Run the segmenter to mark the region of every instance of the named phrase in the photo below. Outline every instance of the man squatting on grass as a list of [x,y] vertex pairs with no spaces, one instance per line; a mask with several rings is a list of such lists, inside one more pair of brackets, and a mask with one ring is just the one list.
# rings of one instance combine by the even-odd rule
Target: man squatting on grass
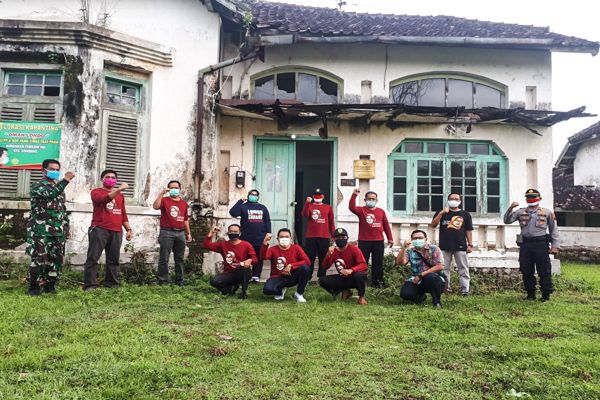
[[42,290],[48,293],[56,293],[55,285],[58,279],[63,264],[65,248],[65,242],[69,233],[69,223],[65,205],[65,197],[64,190],[75,176],[73,172],[67,172],[60,181],[60,163],[53,159],[45,159],[42,164],[43,178],[31,185],[31,212],[27,227],[27,245],[26,253],[32,257],[28,273],[29,288],[28,293],[32,296],[40,295]]
[[334,231],[333,235],[335,243],[335,247],[331,246],[324,261],[325,268],[335,267],[337,274],[320,276],[318,284],[335,297],[341,290],[342,294],[342,299],[347,299],[351,297],[352,293],[351,289],[356,288],[359,296],[358,305],[366,305],[367,301],[365,297],[365,293],[368,267],[363,254],[357,246],[348,244],[348,236],[347,231],[343,228],[339,228]]
[[96,188],[91,191],[91,197],[93,205],[93,212],[91,225],[88,231],[89,244],[86,261],[84,267],[84,291],[94,290],[97,286],[97,275],[98,261],[105,250],[106,260],[104,287],[115,288],[119,286],[119,260],[122,241],[122,229],[126,228],[126,241],[132,240],[132,230],[128,221],[123,192],[128,188],[128,184],[123,182],[117,187],[117,172],[108,168],[101,173],[102,187]]
[[203,243],[203,247],[208,250],[219,253],[223,257],[224,272],[213,276],[210,281],[211,285],[221,291],[222,294],[233,295],[241,285],[242,291],[239,297],[243,299],[247,298],[247,290],[251,272],[250,269],[257,260],[256,254],[252,245],[246,241],[240,240],[240,226],[236,224],[230,224],[227,229],[228,241],[220,240],[212,242],[213,235],[219,233],[220,229],[215,226],[211,232],[207,235]]
[[168,283],[169,275],[168,268],[168,264],[170,253],[173,252],[175,267],[176,281],[179,286],[184,286],[184,257],[186,242],[192,241],[188,216],[188,204],[180,197],[181,185],[179,181],[175,180],[171,180],[168,184],[166,189],[162,189],[153,204],[153,208],[160,211],[160,229],[158,240],[160,246],[159,259],[157,271],[158,281],[158,285]]
[[274,295],[275,300],[283,300],[288,287],[292,287],[297,285],[297,289],[293,296],[296,301],[300,303],[307,303],[303,295],[307,284],[311,276],[311,270],[309,266],[310,260],[303,250],[299,245],[291,243],[291,231],[287,228],[281,228],[277,234],[278,244],[269,248],[268,244],[272,236],[266,233],[261,250],[261,259],[270,260],[271,266],[271,273],[270,277],[266,282],[263,289],[264,295]]
[[443,273],[444,266],[440,249],[436,246],[427,242],[427,236],[425,232],[421,230],[416,230],[411,233],[411,241],[406,241],[396,259],[396,265],[405,265],[410,264],[411,272],[411,277],[407,279],[400,292],[401,298],[421,305],[425,299],[425,293],[429,293],[432,297],[432,302],[435,307],[441,308],[441,295],[445,280]]

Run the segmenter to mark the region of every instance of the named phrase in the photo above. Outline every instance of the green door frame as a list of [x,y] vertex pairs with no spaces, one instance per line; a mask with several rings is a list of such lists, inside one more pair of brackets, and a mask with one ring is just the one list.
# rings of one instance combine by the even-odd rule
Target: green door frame
[[[261,146],[259,146],[259,142],[264,141],[294,142],[299,141],[325,141],[332,142],[331,176],[331,186],[330,203],[333,209],[334,216],[337,220],[337,198],[338,154],[338,138],[334,137],[325,139],[318,137],[307,135],[297,135],[295,139],[293,139],[287,136],[254,136],[253,139],[254,152],[253,159],[253,176],[258,177],[261,172],[257,170],[257,161],[263,157],[259,153]],[[290,185],[291,189],[290,197],[293,201],[295,197],[295,185]],[[294,144],[293,167],[293,172],[295,177],[296,166],[295,151],[295,146]],[[293,229],[293,212],[290,221]]]

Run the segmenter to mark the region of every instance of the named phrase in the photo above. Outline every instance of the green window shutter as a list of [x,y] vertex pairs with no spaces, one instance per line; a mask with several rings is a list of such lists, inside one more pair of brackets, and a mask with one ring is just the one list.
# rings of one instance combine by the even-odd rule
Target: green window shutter
[[130,117],[108,113],[107,134],[106,155],[105,162],[106,168],[113,169],[118,173],[118,181],[127,183],[129,187],[124,193],[125,197],[133,198],[136,189],[137,165],[139,157],[138,143],[139,135],[139,125],[136,117]]

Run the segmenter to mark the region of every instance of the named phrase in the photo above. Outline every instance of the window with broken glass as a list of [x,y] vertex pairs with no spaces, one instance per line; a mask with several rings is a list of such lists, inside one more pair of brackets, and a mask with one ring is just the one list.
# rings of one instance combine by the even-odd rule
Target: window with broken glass
[[393,103],[415,106],[450,107],[480,108],[485,107],[506,108],[506,89],[503,85],[473,78],[469,76],[426,75],[407,79],[396,80],[390,83],[390,97]]
[[300,102],[311,104],[333,104],[337,103],[341,95],[341,83],[333,77],[310,71],[299,70],[295,71],[279,71],[256,77],[252,79],[253,95],[253,99],[263,99],[296,100]]
[[475,142],[465,142],[424,141],[408,140],[401,143],[389,157],[388,177],[391,189],[388,194],[393,214],[400,215],[428,215],[445,207],[447,196],[452,193],[460,193],[462,200],[462,208],[477,216],[498,216],[505,207],[506,175],[506,158],[493,143]]
[[140,88],[136,85],[124,82],[108,79],[106,81],[106,101],[111,104],[122,105],[128,107],[137,108],[139,105]]

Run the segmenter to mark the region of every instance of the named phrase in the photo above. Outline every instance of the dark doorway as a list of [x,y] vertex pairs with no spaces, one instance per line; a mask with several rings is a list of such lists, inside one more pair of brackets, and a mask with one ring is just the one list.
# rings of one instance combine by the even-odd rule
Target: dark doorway
[[325,203],[332,204],[332,190],[331,186],[332,176],[333,142],[321,140],[309,141],[300,140],[296,142],[296,171],[295,200],[297,204],[295,211],[295,224],[294,228],[297,239],[297,243],[304,245],[304,235],[306,224],[306,220],[302,218],[301,211],[307,197],[312,195],[316,188],[320,188],[325,195]]

